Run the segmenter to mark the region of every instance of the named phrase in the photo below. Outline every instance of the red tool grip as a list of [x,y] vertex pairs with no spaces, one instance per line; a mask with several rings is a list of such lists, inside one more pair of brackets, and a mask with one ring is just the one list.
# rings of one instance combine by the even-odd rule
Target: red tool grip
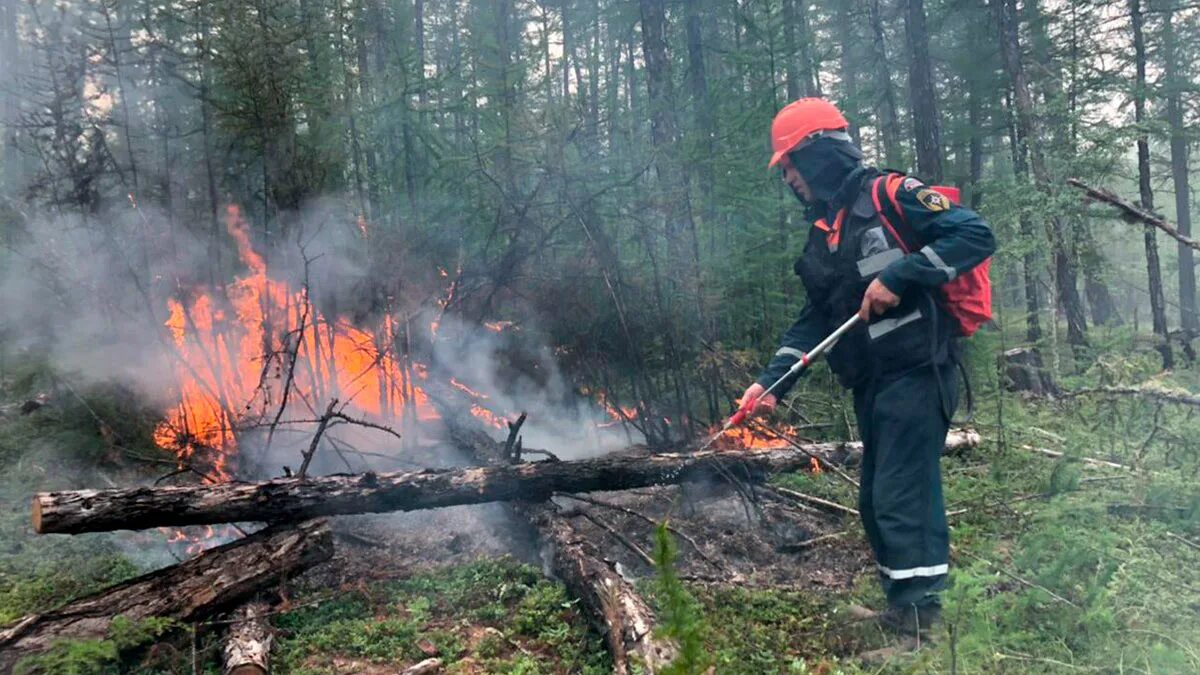
[[728,423],[730,427],[741,425],[753,410],[758,402],[759,398],[748,399],[731,418],[730,416]]

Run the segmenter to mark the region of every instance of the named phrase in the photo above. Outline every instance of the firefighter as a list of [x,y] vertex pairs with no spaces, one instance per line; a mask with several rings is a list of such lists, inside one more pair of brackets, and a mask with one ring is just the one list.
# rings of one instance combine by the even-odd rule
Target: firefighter
[[782,168],[782,178],[803,205],[813,226],[795,271],[804,284],[808,300],[758,380],[746,390],[742,402],[759,399],[753,414],[771,412],[795,381],[784,382],[773,394],[761,394],[822,339],[856,311],[864,320],[828,351],[828,363],[842,385],[852,390],[857,423],[864,446],[859,497],[861,519],[874,554],[888,608],[877,616],[881,623],[905,635],[924,635],[940,618],[939,592],[944,588],[948,569],[949,536],[944,507],[939,462],[952,415],[958,401],[956,321],[938,295],[940,286],[970,271],[994,253],[995,244],[991,229],[977,213],[959,206],[918,179],[869,167],[847,133],[848,122],[832,103],[818,98],[805,98],[789,104],[777,114],[770,131],[774,153],[768,166]]

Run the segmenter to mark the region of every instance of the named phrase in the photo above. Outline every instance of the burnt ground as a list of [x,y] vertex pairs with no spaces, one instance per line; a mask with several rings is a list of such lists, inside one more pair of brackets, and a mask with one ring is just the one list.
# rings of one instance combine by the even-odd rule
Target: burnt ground
[[[757,587],[785,587],[797,590],[847,590],[872,561],[851,516],[836,516],[791,503],[762,489],[754,489],[754,503],[725,481],[703,485],[669,486],[581,495],[604,506],[563,496],[555,499],[561,513],[628,577],[637,580],[652,577],[655,571],[645,558],[653,554],[655,522],[669,521],[679,552],[675,568],[684,579],[697,582]],[[533,565],[542,565],[534,533],[510,517],[503,504],[485,504],[411,513],[340,517],[333,526],[339,543],[332,574],[343,579],[388,578],[443,566],[467,563],[482,558],[508,555]],[[848,534],[806,545],[812,539],[841,532]]]

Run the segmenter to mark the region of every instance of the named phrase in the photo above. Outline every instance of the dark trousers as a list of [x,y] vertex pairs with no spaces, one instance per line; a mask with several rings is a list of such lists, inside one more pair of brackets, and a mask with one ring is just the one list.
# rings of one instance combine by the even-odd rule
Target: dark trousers
[[[880,577],[889,605],[901,606],[937,603],[937,593],[944,588],[948,567],[949,537],[941,486],[940,459],[949,425],[949,418],[957,404],[957,384],[953,363],[936,368],[925,366],[894,375],[882,377],[854,389],[855,412],[864,446],[859,498],[861,518],[879,568]],[[937,385],[940,374],[942,389]]]

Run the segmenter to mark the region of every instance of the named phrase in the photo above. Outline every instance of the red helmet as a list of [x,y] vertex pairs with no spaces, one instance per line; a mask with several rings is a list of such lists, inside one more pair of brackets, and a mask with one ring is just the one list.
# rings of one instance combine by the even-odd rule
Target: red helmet
[[814,97],[799,99],[787,105],[777,113],[771,127],[771,139],[774,152],[768,166],[773,168],[783,156],[810,141],[823,136],[834,136],[849,139],[845,132],[849,125],[842,113],[831,103],[823,99]]

